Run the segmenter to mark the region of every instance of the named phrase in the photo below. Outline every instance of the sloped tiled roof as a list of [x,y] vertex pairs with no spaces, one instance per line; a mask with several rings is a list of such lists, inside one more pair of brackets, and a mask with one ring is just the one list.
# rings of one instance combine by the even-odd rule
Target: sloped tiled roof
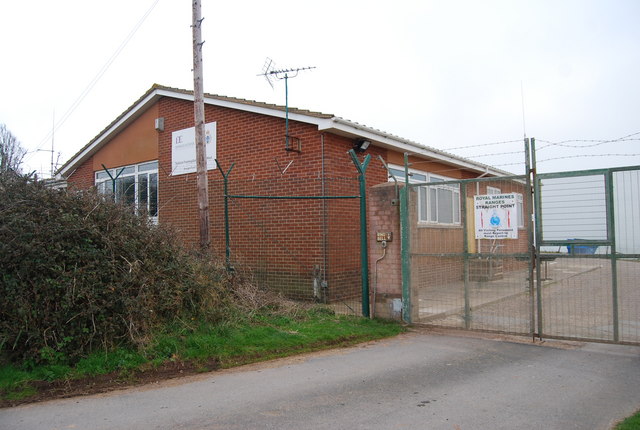
[[[380,145],[400,151],[428,157],[465,168],[483,172],[488,172],[494,175],[511,175],[508,172],[452,154],[352,121],[329,114],[292,107],[288,107],[289,115],[300,121],[317,124],[320,130],[325,130],[370,139]],[[162,97],[193,98],[193,91],[155,84],[63,165],[58,171],[64,177],[69,176],[76,167],[109,141],[109,137],[127,125],[127,122],[139,116],[146,108],[146,106]],[[205,93],[204,98],[205,104],[215,104],[226,105],[233,108],[254,111],[269,115],[284,116],[285,106],[231,97]]]
[[[257,107],[282,111],[283,113],[286,109],[285,106],[260,102],[257,101],[231,97],[214,94],[205,93],[204,95],[205,99],[213,99]],[[289,113],[302,115],[319,118],[333,118],[334,114],[328,114],[292,107],[288,107]],[[149,91],[159,89],[187,95],[193,96],[193,91],[163,86],[155,83]]]

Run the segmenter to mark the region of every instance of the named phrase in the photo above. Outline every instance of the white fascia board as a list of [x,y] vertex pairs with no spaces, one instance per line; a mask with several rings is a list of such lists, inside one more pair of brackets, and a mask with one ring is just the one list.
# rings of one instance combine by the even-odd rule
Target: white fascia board
[[[236,102],[229,100],[224,100],[212,97],[208,97],[204,96],[204,103],[207,104],[263,115],[281,118],[286,118],[286,112],[280,109],[276,109],[244,103]],[[307,115],[289,112],[289,119],[291,120],[310,124],[319,125],[320,121],[325,120],[325,119]],[[193,94],[177,93],[165,90],[160,90],[158,95],[193,101]]]
[[[209,98],[205,97],[204,99],[205,103],[217,106],[269,116],[280,118],[286,118],[286,113],[284,110],[265,107],[219,99],[215,98]],[[311,124],[318,125],[321,118],[295,113],[290,111],[288,116],[290,120]],[[193,97],[189,96],[191,100]]]
[[133,118],[137,117],[139,112],[144,111],[147,105],[154,102],[157,98],[162,90],[156,90],[139,102],[136,106],[132,108],[118,121],[102,133],[91,145],[87,147],[80,153],[64,168],[59,171],[59,175],[64,178],[66,178],[83,162],[107,141]]
[[[193,102],[194,98],[192,94],[177,92],[165,89],[156,89],[132,108],[116,123],[103,132],[94,142],[75,157],[74,160],[59,172],[62,177],[67,177],[98,148],[115,133],[116,133],[140,112],[145,110],[147,106],[162,97],[166,97],[184,100]],[[219,99],[211,97],[205,97],[203,101],[207,104],[264,115],[281,118],[285,118],[286,114],[283,110],[269,108]],[[320,118],[289,112],[289,119],[295,121],[317,125]]]
[[401,152],[407,152],[411,155],[422,155],[474,171],[491,174],[497,176],[514,175],[511,173],[504,171],[481,164],[476,164],[471,161],[460,158],[432,149],[425,147],[414,142],[391,135],[341,118],[336,117],[329,119],[322,119],[318,130],[323,131],[337,130],[341,132],[357,136],[366,139],[374,141],[381,146],[400,151]]

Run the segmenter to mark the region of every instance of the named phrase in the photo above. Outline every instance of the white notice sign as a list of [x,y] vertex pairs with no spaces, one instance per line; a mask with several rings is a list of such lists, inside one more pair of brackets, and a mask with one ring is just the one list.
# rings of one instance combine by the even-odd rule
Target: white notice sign
[[509,194],[481,195],[474,196],[475,220],[475,239],[517,239],[518,235],[517,194],[511,193]]
[[[193,173],[197,171],[196,162],[195,135],[195,127],[176,131],[172,133],[172,175],[179,175],[189,173]],[[207,165],[207,170],[215,169],[216,147],[216,122],[212,122],[205,124],[205,138]]]

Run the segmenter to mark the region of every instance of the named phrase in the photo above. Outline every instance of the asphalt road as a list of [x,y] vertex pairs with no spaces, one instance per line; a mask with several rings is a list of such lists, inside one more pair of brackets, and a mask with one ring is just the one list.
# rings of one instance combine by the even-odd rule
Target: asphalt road
[[59,400],[0,410],[0,429],[381,429],[439,429],[456,430],[479,429],[607,429],[615,421],[629,415],[640,407],[640,347],[550,342],[540,345],[445,334],[412,333],[392,339],[351,348],[287,359],[96,396]]

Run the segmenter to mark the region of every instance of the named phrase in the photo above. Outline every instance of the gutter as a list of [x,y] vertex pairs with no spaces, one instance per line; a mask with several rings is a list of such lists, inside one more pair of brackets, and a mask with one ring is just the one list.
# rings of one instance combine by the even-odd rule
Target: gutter
[[[440,161],[444,161],[462,167],[489,174],[496,176],[510,176],[514,174],[498,169],[492,167],[481,163],[477,163],[467,159],[450,154],[440,150],[422,145],[410,140],[406,139],[372,128],[337,117],[333,117],[330,121],[332,123],[370,134],[374,137],[381,137],[384,139],[376,141],[394,148],[407,151],[412,155],[421,155],[430,157]],[[323,128],[319,124],[319,128],[324,129],[333,128],[325,124]],[[339,127],[340,130],[347,131],[343,127]]]

